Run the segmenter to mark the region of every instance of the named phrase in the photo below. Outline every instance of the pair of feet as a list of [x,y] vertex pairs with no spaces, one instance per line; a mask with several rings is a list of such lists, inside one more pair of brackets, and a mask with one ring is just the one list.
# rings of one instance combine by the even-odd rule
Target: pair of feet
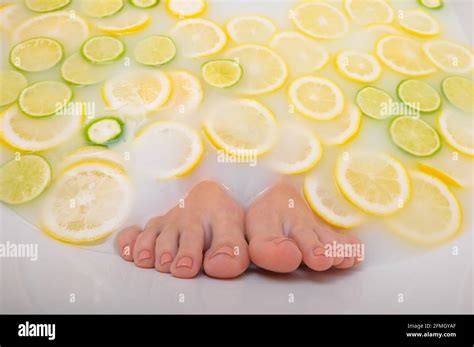
[[117,243],[123,259],[134,262],[137,267],[150,268],[181,278],[191,278],[196,276],[202,268],[207,275],[216,278],[232,278],[241,275],[248,267],[251,261],[261,268],[280,273],[288,273],[296,270],[302,262],[312,270],[323,271],[332,267],[344,269],[354,266],[358,261],[355,257],[329,256],[325,250],[325,245],[359,245],[359,240],[352,235],[339,233],[316,216],[310,209],[297,190],[290,184],[283,182],[277,184],[263,194],[245,211],[229,194],[222,186],[210,181],[206,181],[195,186],[183,201],[163,216],[153,218],[148,222],[143,231],[137,226],[128,227],[117,236]]

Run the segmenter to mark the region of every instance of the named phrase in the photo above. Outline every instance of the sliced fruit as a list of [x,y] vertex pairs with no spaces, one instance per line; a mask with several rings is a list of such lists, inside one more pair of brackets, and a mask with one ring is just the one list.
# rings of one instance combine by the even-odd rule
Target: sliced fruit
[[43,117],[53,115],[65,107],[72,100],[72,90],[65,83],[54,81],[41,81],[31,85],[22,90],[19,97],[18,103],[21,110],[23,112],[27,115],[33,117]]
[[13,205],[22,204],[30,201],[42,194],[51,181],[52,175],[51,167],[47,160],[40,156],[36,155],[22,155],[17,159],[13,159],[4,164],[0,168],[0,201]]
[[31,16],[31,12],[28,11],[23,4],[19,3],[9,3],[7,4],[0,5],[0,30],[9,31],[16,27],[25,20]]
[[203,89],[200,80],[194,75],[191,72],[183,70],[176,70],[178,71],[173,71],[169,74],[171,78],[173,86],[173,92],[167,106],[174,108],[178,108],[178,112],[184,114],[196,110],[201,103],[204,97]]
[[394,103],[392,97],[386,92],[380,89],[373,87],[365,87],[359,91],[356,98],[357,104],[363,113],[371,118],[379,120],[388,118],[392,116],[391,108],[390,105]]
[[337,227],[347,229],[357,227],[365,221],[365,216],[344,199],[342,195],[339,191],[333,180],[328,180],[318,176],[319,175],[307,175],[304,181],[303,192],[308,203],[316,214],[330,224]]
[[439,24],[436,19],[424,11],[422,10],[411,10],[402,12],[398,19],[400,26],[406,31],[412,34],[419,36],[425,37],[438,35],[441,29]]
[[306,36],[295,31],[284,31],[275,35],[272,39],[270,44],[273,49],[283,57],[288,64],[293,74],[298,75],[311,73],[320,69],[325,66],[329,59],[329,55],[324,47]]
[[345,106],[344,96],[341,90],[336,84],[329,80],[324,78],[309,76],[304,76],[293,81],[290,86],[288,92],[289,100],[298,112],[310,118],[318,120],[327,120],[332,119],[341,114]]
[[106,161],[96,160],[90,160],[77,163],[68,168],[56,182],[46,200],[42,210],[41,224],[42,228],[49,236],[67,243],[79,244],[97,241],[106,237],[119,228],[126,218],[131,207],[133,193],[131,184],[126,174],[121,168]]
[[276,132],[276,120],[271,110],[262,104],[254,100],[248,99],[239,99],[221,105],[204,120],[203,128],[210,142],[218,149],[232,156],[236,156],[253,157],[261,155],[269,151],[273,146],[275,142]]
[[415,156],[422,157],[430,156],[438,151],[442,145],[438,133],[427,123],[419,118],[408,116],[402,116],[393,120],[390,126],[390,134],[393,142],[401,149]]
[[166,36],[158,35],[153,35],[138,42],[134,49],[134,56],[136,61],[142,64],[150,66],[157,66],[165,64],[173,60],[176,55],[176,47],[174,41],[170,38]]
[[352,105],[348,105],[341,115],[338,116],[330,121],[322,121],[315,124],[315,128],[318,135],[323,144],[329,146],[342,145],[347,143],[354,139],[361,127],[361,113],[358,107]]
[[391,6],[384,0],[345,0],[344,4],[345,8],[352,20],[354,20],[357,24],[366,26],[367,25],[376,24],[391,23],[394,18],[394,12]]
[[276,31],[276,26],[270,19],[260,16],[240,16],[232,19],[226,26],[227,33],[232,40],[237,43],[258,43],[262,44],[267,43]]
[[145,29],[151,23],[151,19],[149,15],[145,12],[136,10],[137,11],[128,11],[120,12],[119,14],[109,18],[103,19],[96,23],[96,26],[101,30],[107,33],[115,35],[128,35],[137,33]]
[[452,76],[445,79],[442,83],[442,88],[443,92],[446,97],[450,102],[452,104],[465,112],[474,112],[474,82],[466,78],[456,76]]
[[356,82],[367,83],[373,82],[380,78],[382,71],[382,69],[377,59],[373,55],[354,50],[347,50],[340,53],[336,58],[336,66],[339,72],[345,77]]
[[95,160],[107,161],[122,168],[124,167],[124,160],[120,154],[103,146],[94,146],[89,146],[81,147],[68,154],[61,162],[60,166],[63,171],[72,165],[79,162]]
[[392,214],[402,207],[410,197],[410,181],[407,172],[400,162],[385,154],[366,151],[355,151],[343,154],[338,160],[336,167],[335,176],[338,187],[347,199],[365,212],[376,215],[387,215]]
[[417,168],[421,171],[427,174],[435,177],[439,179],[445,183],[456,187],[461,187],[464,185],[456,179],[456,178],[445,172],[440,169],[428,164],[419,162],[417,164]]
[[122,9],[124,5],[123,0],[81,0],[81,8],[83,12],[87,15],[91,17],[98,18],[102,18],[114,15]]
[[390,35],[388,34],[396,35],[401,34],[401,32],[393,26],[389,24],[371,24],[366,27],[366,29],[370,32],[374,34],[381,35]]
[[468,115],[464,114],[460,114],[450,111],[443,111],[438,118],[438,129],[448,144],[456,150],[470,156],[474,156],[474,119],[471,114]]
[[30,11],[41,12],[48,12],[58,10],[68,5],[71,1],[69,0],[25,0],[25,4]]
[[445,184],[435,177],[419,172],[412,172],[411,177],[413,185],[412,193],[412,197],[401,211],[387,220],[389,227],[398,234],[414,242],[428,246],[433,246],[447,241],[455,236],[459,231],[462,219],[462,214],[460,204]]
[[84,43],[81,49],[81,52],[84,58],[90,62],[96,64],[101,64],[113,62],[119,59],[124,55],[125,51],[125,46],[122,41],[110,36],[98,36],[89,39]]
[[92,144],[101,145],[109,145],[123,136],[125,124],[121,119],[116,117],[109,116],[97,119],[92,122],[88,124],[85,130],[86,140]]
[[207,7],[207,2],[204,0],[167,0],[166,7],[171,14],[179,18],[186,18],[199,16],[205,12]]
[[424,76],[435,72],[436,70],[429,60],[424,54],[419,43],[412,39],[397,35],[388,35],[378,41],[376,49],[377,56],[389,67],[395,71],[410,76]]
[[441,107],[441,98],[437,91],[427,83],[423,81],[412,79],[401,82],[397,88],[397,92],[399,97],[405,104],[414,109],[423,112],[433,112],[437,110]]
[[1,69],[0,72],[0,107],[8,105],[16,101],[20,93],[27,85],[27,79],[19,72],[13,70]]
[[160,0],[130,0],[130,3],[134,6],[139,8],[146,9],[151,8],[159,4]]
[[206,63],[202,66],[201,70],[203,78],[208,84],[214,87],[223,88],[227,88],[233,86],[238,83],[241,79],[243,75],[243,69],[239,63],[233,60],[227,59],[217,59]]
[[208,20],[200,19],[187,19],[178,22],[172,30],[172,34],[182,48],[185,55],[192,58],[199,58],[209,56],[220,52],[224,47],[227,41],[227,37],[224,31],[217,25],[215,23]]
[[96,65],[86,61],[80,53],[76,53],[67,58],[64,62],[61,68],[61,72],[62,78],[68,82],[79,85],[90,85],[98,83],[106,79],[108,72],[108,68],[103,65]]
[[55,66],[63,58],[63,50],[61,44],[53,39],[45,38],[35,38],[20,43],[13,47],[10,53],[10,61],[12,65],[21,70],[29,72],[37,72],[47,70]]
[[184,176],[190,173],[200,162],[202,157],[204,148],[202,140],[198,132],[192,128],[177,122],[162,122],[160,121],[149,124],[139,131],[134,142],[134,151],[137,162],[144,171],[159,179],[165,179]]
[[314,38],[321,39],[335,39],[344,36],[349,31],[349,22],[345,15],[338,9],[336,7],[326,3],[317,1],[312,1],[308,2],[305,2],[297,6],[291,13],[291,19],[298,29],[304,33]]
[[443,7],[443,1],[441,0],[418,0],[419,3],[423,6],[430,9],[439,9]]
[[423,46],[423,50],[432,62],[432,63],[445,72],[454,73],[468,73],[474,68],[474,57],[472,52],[467,48],[461,45],[445,40],[433,40],[426,42]]

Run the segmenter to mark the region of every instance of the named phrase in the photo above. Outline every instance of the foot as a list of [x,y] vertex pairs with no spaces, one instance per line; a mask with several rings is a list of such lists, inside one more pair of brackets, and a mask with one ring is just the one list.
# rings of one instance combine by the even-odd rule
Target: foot
[[315,271],[323,271],[332,267],[341,268],[349,268],[358,262],[358,258],[339,253],[329,253],[325,251],[336,245],[360,245],[360,241],[352,235],[340,233],[317,217],[308,206],[299,192],[289,182],[280,182],[267,191],[252,204],[247,213],[246,220],[246,234],[249,245],[249,252],[251,260],[259,267],[275,272],[286,273],[296,270],[302,262]]
[[248,246],[244,236],[244,210],[228,193],[224,188],[214,182],[206,181],[195,186],[183,201],[163,216],[152,218],[142,232],[139,227],[133,226],[125,229],[117,236],[117,243],[123,259],[134,262],[136,266],[144,268],[154,268],[160,272],[169,273],[176,277],[183,278],[191,278],[196,276],[202,267],[207,275],[217,278],[234,278],[243,273],[249,266]]

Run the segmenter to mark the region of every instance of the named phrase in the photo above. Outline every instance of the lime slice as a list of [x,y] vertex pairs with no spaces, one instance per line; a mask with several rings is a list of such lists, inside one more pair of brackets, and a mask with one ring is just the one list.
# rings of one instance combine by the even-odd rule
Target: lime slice
[[107,145],[119,139],[123,134],[125,125],[122,120],[116,117],[103,117],[96,120],[87,125],[85,132],[86,140],[92,144],[103,145]]
[[391,116],[392,114],[390,105],[393,104],[393,100],[391,96],[386,92],[380,89],[373,87],[366,87],[359,91],[356,98],[357,103],[362,112],[366,115],[374,119],[380,120],[385,119]]
[[29,72],[36,72],[48,70],[56,65],[63,57],[63,49],[60,43],[55,40],[48,38],[35,38],[20,43],[13,47],[10,54],[10,61],[12,65],[21,70]]
[[102,18],[114,15],[122,9],[124,5],[122,0],[82,0],[81,3],[82,7],[82,11],[89,16],[96,18]]
[[0,167],[0,200],[9,204],[20,204],[31,201],[40,195],[50,183],[52,175],[52,171],[49,163],[43,157],[36,155],[24,155],[9,161]]
[[156,35],[144,39],[137,43],[134,50],[134,56],[136,61],[140,63],[145,65],[156,66],[165,64],[173,60],[176,55],[176,47],[174,41],[170,38],[166,36]]
[[158,0],[130,0],[130,2],[133,6],[144,9],[153,7],[159,4],[160,1]]
[[108,63],[115,61],[122,57],[125,52],[125,45],[119,40],[113,37],[109,36],[97,36],[99,37],[94,37],[86,41],[83,45],[81,51],[85,59],[93,63],[99,64]]
[[241,79],[243,75],[243,70],[240,64],[234,60],[226,59],[219,59],[211,61],[204,64],[201,69],[203,78],[209,85],[220,88],[227,88],[233,86],[238,83]]
[[418,118],[409,116],[402,116],[395,119],[390,126],[390,134],[393,142],[399,147],[410,154],[419,157],[426,157],[432,155],[438,151],[442,145],[438,134],[429,124]]
[[437,91],[427,83],[419,80],[410,79],[401,82],[397,88],[397,92],[399,97],[405,104],[414,109],[423,112],[433,112],[439,109],[441,105],[441,98]]
[[27,79],[19,72],[11,70],[0,70],[0,107],[5,106],[14,102],[18,97],[20,93],[27,85]]
[[72,1],[68,0],[25,0],[25,4],[31,11],[40,12],[48,12],[58,10],[68,5]]
[[443,1],[441,0],[418,0],[419,3],[423,6],[430,9],[439,9],[443,7]]
[[19,97],[19,106],[21,111],[32,117],[43,117],[53,115],[66,106],[72,98],[73,94],[71,88],[62,82],[52,81],[41,81],[29,86],[22,91]]
[[64,62],[61,68],[61,72],[62,78],[68,82],[79,85],[90,85],[98,83],[106,79],[108,70],[108,66],[93,64],[85,60],[80,53],[76,53],[67,58]]
[[474,112],[474,82],[466,78],[456,76],[452,76],[445,79],[442,83],[442,88],[443,92],[446,97],[450,102],[452,104],[465,112]]

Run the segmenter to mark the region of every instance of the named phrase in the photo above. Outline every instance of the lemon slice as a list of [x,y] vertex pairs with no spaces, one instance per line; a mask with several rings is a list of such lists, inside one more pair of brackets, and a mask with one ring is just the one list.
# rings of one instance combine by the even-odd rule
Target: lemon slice
[[311,1],[309,2],[305,2],[299,5],[290,13],[290,17],[293,22],[300,31],[314,38],[321,39],[335,39],[344,36],[349,31],[349,22],[343,13],[338,9],[336,7],[326,3],[317,1]]
[[358,105],[364,114],[374,119],[380,120],[385,119],[393,115],[389,105],[393,104],[394,102],[391,96],[386,92],[380,89],[373,87],[365,87],[358,92],[356,99]]
[[366,151],[348,152],[339,158],[336,167],[335,176],[338,187],[347,199],[362,210],[368,213],[376,215],[387,215],[392,214],[402,207],[403,207],[410,196],[410,181],[407,172],[400,162],[385,154]]
[[130,0],[131,4],[136,7],[140,8],[145,9],[151,8],[155,6],[159,3],[159,0]]
[[36,198],[42,194],[51,181],[52,175],[51,165],[43,157],[36,155],[23,155],[16,159],[12,159],[0,167],[0,201],[15,205],[28,202]]
[[44,14],[30,18],[19,25],[13,34],[13,42],[20,42],[31,38],[46,37],[59,41],[67,51],[76,51],[87,38],[89,34],[89,29],[87,23],[79,16],[75,14],[73,15],[67,11],[59,11]]
[[54,81],[41,81],[33,84],[24,89],[20,94],[18,102],[21,110],[23,112],[29,116],[34,117],[43,117],[53,115],[65,107],[72,100],[72,90],[65,83]]
[[452,104],[465,112],[474,112],[474,84],[471,80],[461,77],[456,76],[452,76],[445,79],[442,83],[442,88],[443,92],[446,97],[450,102]]
[[339,72],[345,77],[356,82],[367,83],[373,82],[380,78],[382,71],[382,69],[378,61],[373,55],[353,50],[348,50],[340,53],[336,58],[336,66]]
[[461,45],[445,40],[433,40],[426,42],[423,46],[423,50],[432,62],[439,68],[444,71],[452,73],[468,73],[474,68],[474,58],[472,52],[467,48]]
[[29,72],[37,72],[47,70],[55,66],[63,57],[63,50],[61,45],[55,40],[47,38],[35,38],[20,43],[13,47],[10,54],[10,61],[12,65],[21,70]]
[[106,79],[108,71],[107,67],[103,65],[95,65],[87,61],[83,58],[81,54],[77,53],[67,58],[64,62],[61,68],[61,72],[62,78],[68,82],[79,85],[89,85],[96,84]]
[[427,83],[419,80],[411,79],[409,80],[401,81],[397,89],[397,92],[400,99],[407,105],[416,110],[423,112],[433,112],[437,110],[441,107],[441,98],[437,91]]
[[207,2],[204,0],[167,0],[166,7],[171,14],[182,19],[185,18],[194,17],[198,16],[202,14],[206,11],[207,6]]
[[273,49],[283,57],[288,64],[292,72],[296,75],[307,74],[319,70],[325,66],[329,59],[329,55],[325,48],[313,40],[295,31],[284,31],[275,35],[272,39],[270,44]]
[[86,59],[92,63],[98,64],[109,63],[115,61],[119,59],[124,55],[125,51],[125,45],[119,40],[113,37],[109,36],[98,36],[89,39],[84,43],[81,49],[81,52],[85,59]]
[[354,20],[357,24],[366,26],[367,25],[376,24],[391,23],[394,18],[394,12],[390,5],[384,0],[345,0],[344,4],[345,8],[352,20]]
[[58,10],[68,5],[72,1],[68,0],[25,0],[25,4],[31,11],[40,12],[48,12]]
[[45,118],[34,118],[24,115],[16,106],[12,106],[0,116],[1,128],[1,137],[10,146],[20,150],[37,152],[50,149],[64,143],[80,130],[83,120],[83,115],[79,114],[69,115],[70,114],[60,115],[56,115]]
[[140,168],[154,177],[160,179],[165,179],[184,176],[188,174],[198,165],[202,158],[204,149],[202,140],[198,132],[188,126],[175,122],[167,122],[157,121],[146,126],[138,132],[134,144],[134,151],[137,162]]
[[394,216],[389,218],[387,222],[390,228],[399,235],[419,244],[430,246],[436,245],[447,241],[452,238],[459,232],[462,219],[462,214],[460,204],[445,184],[438,179],[429,175],[419,172],[412,172],[411,177],[413,184],[412,197],[405,207],[398,213]]
[[418,0],[419,3],[423,6],[430,9],[439,9],[443,7],[443,1],[441,0]]
[[276,132],[276,120],[271,110],[262,104],[254,100],[248,99],[239,99],[221,105],[214,110],[204,121],[203,128],[210,142],[218,149],[232,156],[244,156],[253,157],[261,155],[269,151],[273,146],[275,142]]
[[429,124],[418,118],[409,116],[402,116],[395,119],[390,126],[390,132],[392,140],[399,148],[415,156],[422,157],[431,156],[439,150],[441,146],[441,142],[438,134]]
[[133,193],[131,183],[123,170],[107,161],[91,160],[77,163],[68,168],[55,183],[43,206],[41,220],[42,229],[50,236],[61,241],[76,244],[88,243],[105,238],[119,228],[125,220],[131,207]]
[[204,64],[201,69],[203,78],[209,85],[220,88],[228,88],[238,83],[241,79],[243,75],[243,70],[240,64],[234,60],[222,59],[215,59],[217,60],[210,61]]
[[173,92],[166,106],[166,107],[177,109],[179,113],[184,114],[191,112],[197,109],[201,103],[204,97],[203,89],[200,80],[190,72],[185,70],[176,70],[169,73],[173,86]]
[[288,76],[288,70],[285,62],[282,57],[272,50],[265,46],[254,44],[245,44],[236,47],[227,52],[226,56],[241,64],[245,72],[239,84],[238,91],[243,94],[248,95],[258,95],[270,93],[278,89],[285,83]]
[[470,156],[474,156],[474,120],[471,114],[460,114],[450,111],[443,111],[438,118],[438,129],[448,144],[456,150],[462,153]]
[[8,105],[16,101],[20,93],[27,85],[27,79],[19,72],[12,70],[0,69],[0,107]]
[[31,17],[31,12],[28,11],[23,4],[17,3],[9,3],[7,4],[0,5],[0,29],[6,31],[10,31],[15,28],[21,23],[28,18]]
[[389,67],[395,71],[410,76],[424,76],[434,73],[436,70],[429,60],[425,56],[419,44],[412,39],[396,35],[389,35],[380,39],[377,44],[376,49],[377,56]]
[[448,173],[434,166],[424,163],[418,162],[416,165],[419,170],[427,174],[435,177],[439,179],[445,183],[459,188],[463,187],[463,185],[459,180],[452,176]]
[[230,20],[226,26],[227,33],[232,40],[237,43],[258,43],[262,44],[268,42],[275,33],[276,31],[276,26],[270,19],[260,16],[239,16]]
[[118,153],[105,147],[101,146],[93,146],[92,145],[78,148],[70,153],[62,160],[60,165],[61,171],[63,171],[72,165],[79,162],[95,160],[107,161],[114,165],[124,168],[124,161],[122,156]]
[[98,18],[102,18],[110,16],[115,14],[121,10],[124,7],[123,0],[81,0],[81,8],[83,12],[87,15],[91,17]]
[[109,18],[103,19],[96,23],[96,26],[101,30],[107,33],[115,35],[128,35],[137,33],[143,30],[150,25],[151,19],[149,15],[145,12],[136,10],[138,11],[132,11],[120,12],[119,14]]
[[360,110],[355,105],[348,105],[341,115],[338,116],[330,121],[322,121],[315,124],[315,129],[320,139],[324,145],[331,146],[346,144],[355,138],[361,128],[362,118]]
[[403,11],[399,17],[398,21],[401,27],[406,31],[412,34],[424,37],[430,36],[434,36],[439,34],[441,29],[439,23],[429,14],[422,10],[412,10],[410,11]]
[[133,53],[136,61],[144,65],[153,66],[157,66],[165,64],[173,60],[176,55],[176,47],[172,39],[166,36],[157,35],[153,35],[138,42],[135,47]]
[[154,71],[145,70],[131,72],[119,75],[105,82],[102,91],[102,95],[106,106],[114,110],[118,110],[133,115],[142,115],[158,109],[167,102],[170,96],[172,88],[169,77],[163,72],[158,70]]
[[324,78],[308,76],[304,76],[292,82],[288,91],[289,100],[298,112],[310,118],[318,120],[327,120],[332,119],[341,114],[345,106],[344,96],[341,90],[336,84],[329,80]]
[[347,229],[357,227],[365,221],[365,216],[344,199],[342,195],[339,191],[333,180],[325,180],[319,175],[309,175],[305,177],[303,188],[303,191],[306,199],[314,212],[331,225],[341,228]]
[[220,52],[224,47],[227,41],[227,37],[224,31],[217,25],[209,20],[199,19],[187,19],[178,22],[172,29],[172,34],[183,49],[185,55],[192,58],[199,58],[209,56]]

